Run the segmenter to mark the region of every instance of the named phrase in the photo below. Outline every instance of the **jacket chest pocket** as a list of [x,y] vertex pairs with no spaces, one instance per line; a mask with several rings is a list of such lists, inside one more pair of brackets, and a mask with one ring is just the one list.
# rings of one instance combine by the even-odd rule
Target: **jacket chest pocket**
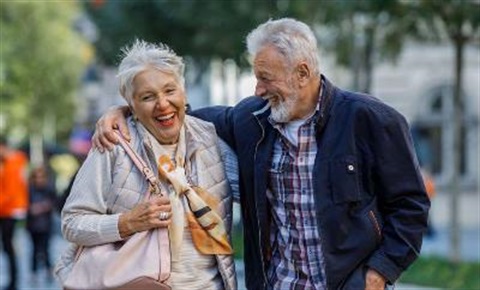
[[333,202],[336,203],[355,202],[362,199],[362,192],[360,184],[360,169],[356,157],[352,155],[347,155],[331,161],[329,168],[329,178],[332,188]]
[[325,235],[326,241],[333,247],[333,251],[338,251],[342,253],[349,250],[353,258],[360,260],[367,256],[381,242],[383,224],[381,216],[378,214],[377,203],[377,199],[369,194],[362,181],[362,175],[366,169],[358,161],[355,156],[350,155],[346,155],[332,160],[329,165],[329,180],[331,187],[332,200],[333,204],[326,212],[325,217],[324,224],[335,224],[335,228]]

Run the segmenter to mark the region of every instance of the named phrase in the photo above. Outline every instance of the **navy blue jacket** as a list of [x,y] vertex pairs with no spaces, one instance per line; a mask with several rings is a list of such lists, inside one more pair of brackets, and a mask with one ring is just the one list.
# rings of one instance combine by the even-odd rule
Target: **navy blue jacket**
[[[344,91],[334,86],[322,77],[325,84],[316,131],[318,150],[313,171],[315,198],[319,229],[326,266],[328,289],[363,289],[365,281],[364,276],[367,267],[372,267],[384,275],[391,284],[418,256],[426,226],[430,203],[424,188],[407,123],[403,116],[392,108],[370,96]],[[258,97],[248,97],[234,107],[211,107],[195,111],[194,115],[214,123],[218,133],[237,153],[240,173],[240,190],[244,229],[246,286],[250,289],[265,289],[267,284],[265,270],[268,265],[269,239],[269,207],[266,195],[268,176],[274,143],[278,133],[267,120],[270,110],[267,102]]]

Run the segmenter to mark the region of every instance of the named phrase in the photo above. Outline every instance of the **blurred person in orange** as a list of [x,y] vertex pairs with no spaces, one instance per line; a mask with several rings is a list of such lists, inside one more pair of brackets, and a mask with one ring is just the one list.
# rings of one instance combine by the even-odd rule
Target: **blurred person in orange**
[[427,194],[430,199],[434,198],[436,195],[436,189],[434,180],[431,174],[427,170],[423,169],[421,171],[424,181]]
[[27,156],[22,152],[9,147],[5,137],[0,136],[0,229],[3,248],[7,254],[9,267],[10,280],[6,289],[17,289],[17,263],[15,250],[13,244],[13,240],[16,222],[17,220],[25,218],[28,204],[28,195],[26,177],[26,173],[28,162]]
[[31,238],[33,249],[31,258],[31,265],[32,283],[35,283],[38,277],[38,270],[41,263],[44,264],[47,270],[47,279],[53,281],[52,266],[49,250],[49,243],[53,225],[53,216],[56,205],[57,196],[55,188],[49,185],[48,172],[45,166],[38,166],[32,170],[29,180],[29,203],[26,226]]
[[[433,176],[431,175],[429,170],[422,168],[421,172],[424,182],[427,194],[430,200],[431,200],[435,197],[437,193],[435,184]],[[428,225],[426,235],[428,237],[432,237],[435,235],[435,231],[432,224],[431,217],[429,214]]]

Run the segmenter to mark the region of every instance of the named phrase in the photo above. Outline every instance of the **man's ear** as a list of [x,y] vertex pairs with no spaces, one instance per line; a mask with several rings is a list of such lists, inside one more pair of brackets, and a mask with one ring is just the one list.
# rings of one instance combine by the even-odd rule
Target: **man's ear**
[[305,86],[308,82],[310,78],[312,73],[309,66],[304,62],[300,62],[297,66],[295,70],[295,73],[300,86]]

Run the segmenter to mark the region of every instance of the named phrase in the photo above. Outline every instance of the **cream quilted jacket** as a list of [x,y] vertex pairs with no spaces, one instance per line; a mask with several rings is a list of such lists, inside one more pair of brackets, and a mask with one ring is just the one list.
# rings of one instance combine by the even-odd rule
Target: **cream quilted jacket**
[[[55,273],[62,282],[73,266],[73,259],[79,245],[89,246],[121,240],[117,226],[120,213],[130,210],[136,204],[141,201],[148,188],[147,182],[120,145],[116,145],[113,151],[101,154],[98,150],[92,149],[77,175],[71,192],[62,211],[62,231],[64,236],[71,244],[57,263]],[[185,121],[187,149],[187,158],[193,165],[192,171],[199,185],[217,197],[220,201],[218,212],[222,217],[228,232],[230,236],[232,221],[232,195],[227,181],[216,134],[213,125],[191,116],[186,116]],[[155,159],[151,150],[145,141],[146,136],[143,127],[137,125],[133,119],[129,118],[128,123],[132,140],[129,145],[145,160],[149,162],[152,170],[156,171]],[[236,280],[233,256],[229,255],[217,255],[217,263],[225,285],[225,289],[236,289]]]

